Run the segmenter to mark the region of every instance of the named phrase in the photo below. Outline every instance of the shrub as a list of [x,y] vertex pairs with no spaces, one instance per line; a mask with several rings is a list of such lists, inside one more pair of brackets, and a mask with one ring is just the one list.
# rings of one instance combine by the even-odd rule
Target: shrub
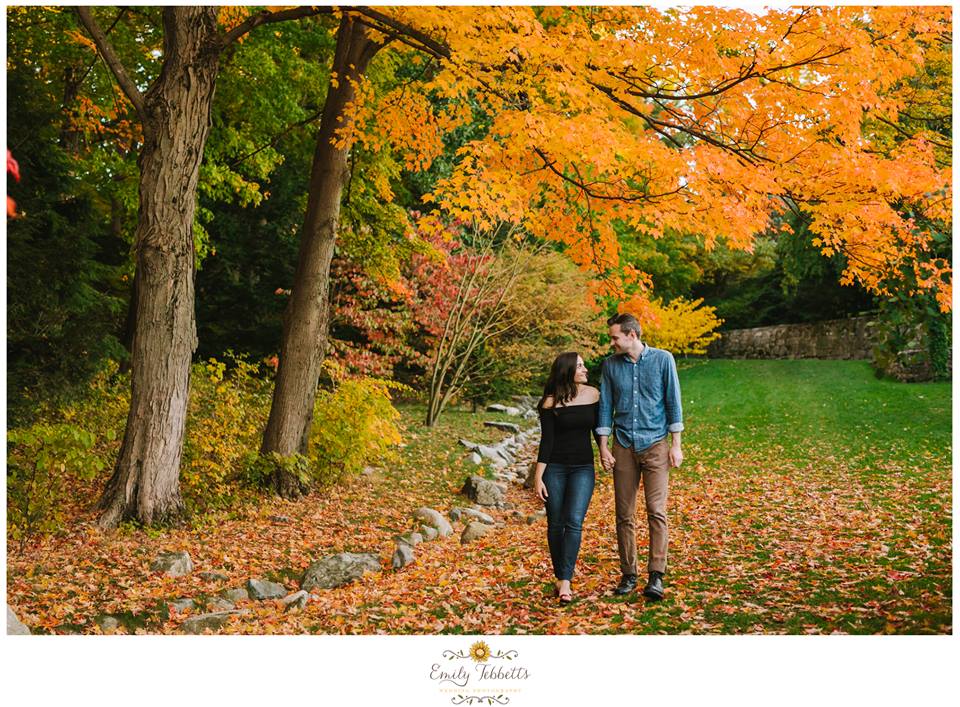
[[191,389],[180,478],[182,495],[189,509],[193,511],[216,507],[225,507],[235,501],[243,476],[250,474],[248,456],[259,447],[261,433],[266,422],[270,401],[267,382],[257,376],[258,366],[228,352],[225,357],[231,364],[211,358],[207,362],[194,365],[191,380]]
[[309,439],[308,452],[312,481],[320,487],[331,485],[360,472],[368,463],[381,463],[395,459],[396,453],[394,446],[402,441],[398,422],[401,416],[391,403],[390,390],[409,390],[406,386],[390,381],[372,378],[351,378],[340,380],[334,389],[319,391],[315,400],[314,416]]
[[106,465],[100,457],[91,453],[97,439],[89,432],[73,424],[51,424],[40,422],[25,428],[8,431],[7,487],[8,503],[8,530],[13,539],[19,541],[21,550],[28,535],[53,533],[61,526],[64,495],[70,476],[86,480],[94,478]]

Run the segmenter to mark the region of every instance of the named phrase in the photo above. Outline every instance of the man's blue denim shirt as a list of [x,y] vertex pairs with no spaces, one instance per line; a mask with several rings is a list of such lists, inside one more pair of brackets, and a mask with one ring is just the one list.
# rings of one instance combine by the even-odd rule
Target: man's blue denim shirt
[[626,354],[613,354],[602,363],[597,435],[610,436],[612,428],[620,445],[640,452],[648,448],[671,432],[683,431],[680,389],[675,360],[670,352],[646,345],[636,363]]

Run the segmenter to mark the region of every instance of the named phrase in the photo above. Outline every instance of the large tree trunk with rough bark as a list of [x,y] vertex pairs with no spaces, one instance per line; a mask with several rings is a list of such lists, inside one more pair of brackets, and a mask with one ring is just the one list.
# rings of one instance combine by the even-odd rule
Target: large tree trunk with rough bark
[[144,97],[142,113],[144,144],[140,154],[139,213],[136,234],[136,306],[132,353],[132,396],[125,434],[118,460],[100,502],[102,527],[111,527],[128,518],[150,524],[176,522],[184,511],[179,488],[179,471],[186,418],[191,360],[197,344],[194,307],[194,254],[193,225],[199,169],[210,126],[210,114],[219,62],[215,7],[169,7],[164,9],[164,64],[160,75]]
[[[261,448],[263,454],[275,452],[283,456],[306,453],[320,368],[326,350],[329,324],[329,274],[340,215],[341,198],[348,175],[348,146],[341,141],[334,144],[337,130],[345,126],[347,110],[355,97],[354,83],[363,75],[370,61],[380,46],[369,38],[365,29],[351,16],[345,14],[339,27],[332,72],[336,79],[331,81],[320,124],[310,178],[307,208],[291,297],[284,315],[278,370],[270,413]],[[273,485],[278,494],[293,499],[306,491],[300,480],[278,467],[274,473]]]

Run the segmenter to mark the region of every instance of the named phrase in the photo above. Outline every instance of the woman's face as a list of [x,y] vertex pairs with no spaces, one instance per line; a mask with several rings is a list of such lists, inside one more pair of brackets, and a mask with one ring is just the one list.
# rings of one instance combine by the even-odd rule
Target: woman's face
[[587,370],[582,358],[578,356],[574,378],[574,382],[584,384],[588,381]]

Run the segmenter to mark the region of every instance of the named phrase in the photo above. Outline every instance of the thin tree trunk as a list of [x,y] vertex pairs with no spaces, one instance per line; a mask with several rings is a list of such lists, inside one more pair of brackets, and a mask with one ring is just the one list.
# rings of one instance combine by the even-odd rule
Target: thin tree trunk
[[184,510],[179,489],[179,471],[186,418],[191,359],[197,344],[194,307],[194,254],[193,225],[199,169],[210,126],[210,114],[219,62],[215,7],[169,7],[164,9],[164,63],[159,77],[143,98],[143,122],[144,144],[140,154],[139,213],[135,242],[136,254],[135,320],[132,347],[132,396],[124,439],[114,471],[100,501],[102,527],[112,527],[124,519],[136,519],[147,524],[176,522]]
[[[326,350],[329,325],[329,275],[340,215],[341,199],[348,175],[348,145],[333,143],[337,129],[342,128],[348,107],[355,98],[354,83],[362,77],[368,64],[380,46],[368,37],[365,28],[349,15],[344,15],[339,26],[332,73],[336,78],[329,87],[318,133],[309,186],[308,203],[291,297],[284,314],[278,369],[271,408],[261,447],[262,454],[274,452],[284,456],[306,453],[320,368]],[[282,497],[294,498],[307,491],[298,478],[278,468],[274,473],[273,486]]]

